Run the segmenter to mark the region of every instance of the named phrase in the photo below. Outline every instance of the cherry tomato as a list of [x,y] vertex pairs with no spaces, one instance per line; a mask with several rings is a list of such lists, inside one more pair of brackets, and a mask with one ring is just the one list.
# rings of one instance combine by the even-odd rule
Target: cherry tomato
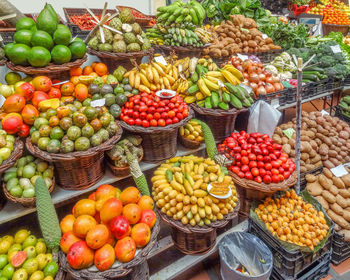
[[266,174],[263,178],[263,182],[266,184],[270,184],[272,180],[271,176],[267,175]]
[[166,124],[164,119],[159,119],[158,122],[158,126],[164,127]]
[[155,127],[156,127],[158,123],[157,124],[157,120],[153,119],[150,121],[150,126]]
[[241,159],[242,164],[247,165],[249,164],[249,160],[248,157],[243,156]]
[[251,169],[251,172],[254,177],[259,176],[259,169],[254,167],[254,168]]

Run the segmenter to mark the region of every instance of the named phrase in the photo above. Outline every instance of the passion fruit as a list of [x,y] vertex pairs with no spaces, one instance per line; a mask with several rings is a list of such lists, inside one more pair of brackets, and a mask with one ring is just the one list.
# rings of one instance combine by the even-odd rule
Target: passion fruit
[[63,153],[69,153],[74,151],[74,142],[68,139],[62,141],[60,151]]
[[46,150],[48,151],[46,152],[53,153],[58,153],[60,151],[61,143],[59,140],[55,139],[51,139],[48,144]]
[[77,126],[71,126],[67,131],[67,135],[69,139],[70,140],[74,141],[78,139],[81,135],[81,129]]
[[50,134],[52,129],[48,124],[44,124],[40,126],[39,131],[41,137],[46,137],[50,136]]
[[64,135],[64,131],[58,126],[54,127],[53,127],[51,131],[50,136],[51,139],[55,139],[60,140]]
[[90,142],[88,138],[86,137],[79,137],[75,142],[75,150],[80,151],[84,151],[90,148]]
[[87,106],[84,110],[84,114],[88,119],[90,121],[96,118],[97,118],[98,114],[98,112],[96,108],[91,106]]
[[68,117],[65,117],[61,119],[59,124],[62,129],[66,131],[71,127],[73,123],[72,119]]
[[82,136],[89,138],[94,134],[94,129],[88,122],[82,129]]

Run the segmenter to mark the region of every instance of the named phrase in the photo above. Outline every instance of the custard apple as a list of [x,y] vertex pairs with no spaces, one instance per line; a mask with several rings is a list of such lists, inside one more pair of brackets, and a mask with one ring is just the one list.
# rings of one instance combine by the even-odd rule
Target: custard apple
[[108,52],[112,51],[112,45],[108,43],[103,43],[105,44],[99,44],[98,46],[98,50],[100,51],[104,51]]
[[139,44],[135,43],[129,43],[131,44],[127,45],[127,52],[137,52],[141,50],[141,48]]
[[142,29],[140,25],[139,24],[135,22],[136,23],[131,24],[132,28],[132,32],[136,35],[140,34],[142,33]]
[[109,22],[109,26],[117,30],[121,31],[122,29],[122,24],[123,24],[119,18],[114,18]]
[[123,9],[120,13],[119,18],[122,22],[123,23],[133,23],[135,20],[134,16],[132,14],[130,9]]
[[126,43],[122,40],[123,41],[117,41],[113,43],[113,52],[120,53],[125,53],[127,48],[127,47]]
[[113,38],[113,42],[115,42],[124,40],[124,39],[123,35],[119,34],[115,34]]
[[145,51],[150,49],[151,47],[151,43],[149,39],[148,38],[144,38],[143,41],[142,50]]
[[[103,28],[104,37],[105,39],[105,43],[113,44],[112,43],[113,39],[113,35],[111,31],[105,28]],[[96,35],[99,40],[99,42],[102,42],[100,31],[99,29],[96,33]]]
[[128,44],[135,43],[136,41],[136,37],[133,33],[129,32],[128,32],[124,34],[124,39],[126,44]]
[[89,40],[88,45],[91,49],[97,50],[98,48],[98,46],[99,42],[97,36],[95,36]]

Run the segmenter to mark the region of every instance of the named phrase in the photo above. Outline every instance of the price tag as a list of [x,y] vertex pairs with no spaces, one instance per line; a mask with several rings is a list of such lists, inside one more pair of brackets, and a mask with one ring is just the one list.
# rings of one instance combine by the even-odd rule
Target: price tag
[[220,88],[224,88],[225,87],[224,83],[220,80],[218,80],[218,84]]
[[322,116],[326,115],[330,115],[329,114],[327,111],[323,110],[321,110],[321,112]]
[[98,100],[91,101],[90,105],[93,107],[100,107],[105,105],[105,98],[101,98],[103,99],[96,99]]
[[279,101],[279,100],[277,97],[276,99],[272,99],[271,102],[271,104],[270,105],[274,108],[276,109],[277,108],[280,106]]
[[167,65],[167,63],[164,57],[162,56],[156,56],[158,57],[154,57],[154,59],[155,61],[160,63],[164,65]]
[[239,87],[241,87],[245,89],[248,93],[251,93],[252,92],[252,88],[249,87],[249,86],[242,84],[240,84]]
[[264,40],[268,38],[268,35],[266,34],[262,34],[262,37]]
[[348,174],[348,173],[343,165],[339,165],[339,166],[330,169],[333,174],[337,177],[341,177],[347,174]]
[[334,54],[339,53],[343,52],[342,51],[339,45],[334,45],[336,46],[331,46],[331,48]]
[[2,107],[6,99],[3,95],[0,95],[0,109]]
[[247,60],[248,58],[248,56],[247,55],[237,54],[237,57],[241,59],[243,61]]
[[288,128],[288,129],[282,131],[290,140],[292,137],[295,132],[296,131],[292,128]]

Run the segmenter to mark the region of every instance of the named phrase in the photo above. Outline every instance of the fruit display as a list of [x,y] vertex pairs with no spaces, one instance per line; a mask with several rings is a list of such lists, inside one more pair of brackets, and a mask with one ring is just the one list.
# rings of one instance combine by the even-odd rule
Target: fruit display
[[204,54],[214,57],[224,57],[240,53],[252,53],[267,52],[270,50],[276,50],[282,48],[273,44],[273,40],[268,37],[264,39],[263,33],[258,30],[256,22],[253,19],[247,18],[242,15],[231,15],[230,20],[222,21],[220,25],[216,28],[214,30],[210,46],[204,49]]
[[[321,112],[302,112],[301,139],[301,161],[302,171],[310,170],[319,166],[320,166],[319,159],[321,159],[324,167],[333,168],[343,163],[346,163],[350,161],[350,156],[348,150],[350,146],[350,129],[349,124],[343,121],[338,118],[327,115],[322,116]],[[272,137],[275,142],[283,146],[283,151],[293,157],[295,153],[295,135],[294,131],[290,136],[290,140],[285,133],[287,129],[295,129],[295,118],[293,121],[283,124],[276,128],[275,133]]]
[[323,19],[322,23],[341,24],[347,25],[349,24],[350,8],[344,3],[340,1],[336,0],[323,0],[325,1],[320,1],[321,3],[312,8],[308,12],[308,13],[313,14],[322,15]]
[[146,128],[149,127],[162,127],[177,123],[188,117],[189,111],[188,106],[178,94],[171,98],[162,98],[158,96],[153,92],[149,93],[143,92],[129,98],[122,108],[121,111],[120,119],[130,125],[142,126]]
[[35,119],[34,124],[34,128],[31,133],[31,141],[41,149],[50,153],[69,153],[75,151],[85,151],[92,147],[98,146],[105,142],[116,134],[119,129],[118,125],[115,123],[114,118],[107,110],[104,106],[100,107],[84,106],[78,101],[71,104],[61,106],[56,109],[49,109],[44,116]]
[[[169,160],[158,168],[155,172],[151,180],[153,184],[152,193],[157,206],[167,216],[179,221],[184,225],[199,226],[209,225],[213,222],[224,219],[224,216],[233,211],[237,204],[237,199],[236,189],[230,176],[227,176],[225,170],[219,165],[212,160],[190,155],[191,156],[176,157]],[[232,195],[227,198],[223,199],[216,198],[215,195],[219,196],[224,196],[229,194],[231,189]],[[208,192],[208,185],[213,186]]]
[[180,127],[179,133],[180,131],[180,136],[184,137],[186,139],[197,142],[202,142],[204,141],[204,137],[202,129],[200,123],[199,123],[194,120],[190,120],[189,122],[182,127]]
[[124,138],[123,138],[119,141],[118,142],[107,154],[110,160],[113,162],[114,166],[120,168],[127,167],[129,164],[126,157],[126,149],[128,149],[130,153],[132,153],[136,158],[140,159],[143,154],[143,151],[141,146],[142,140],[141,136],[135,135],[130,135]]
[[232,133],[230,137],[226,138],[223,143],[218,145],[218,149],[219,153],[224,154],[226,158],[227,158],[233,161],[228,169],[241,178],[249,180],[253,180],[258,183],[270,184],[271,183],[277,184],[286,180],[292,175],[296,167],[293,161],[287,154],[282,151],[282,145],[275,143],[267,134],[253,133],[248,134],[244,130],[239,133]]
[[59,267],[56,261],[53,260],[53,256],[49,249],[47,249],[47,245],[43,238],[38,238],[26,229],[20,229],[13,235],[8,234],[1,237],[0,246],[0,265],[1,277],[4,279],[11,279],[15,280],[20,279],[43,279],[47,280],[54,279],[58,271]]
[[264,70],[264,65],[260,62],[255,62],[249,59],[242,61],[239,57],[233,56],[231,59],[231,64],[243,73],[244,80],[242,84],[250,87],[257,97],[275,92],[280,91],[284,89],[284,87],[280,80],[279,76],[273,74],[269,71]]
[[63,234],[60,243],[61,250],[67,255],[68,264],[74,269],[78,270],[88,268],[94,265],[100,271],[104,271],[116,266],[129,262],[149,243],[157,217],[153,210],[154,206],[154,202],[150,196],[142,196],[136,187],[127,187],[122,191],[110,185],[102,185],[97,188],[96,192],[92,193],[88,199],[83,199],[78,201],[73,208],[72,213],[64,217],[60,223],[60,227]]
[[303,247],[308,247],[312,251],[328,236],[329,226],[326,221],[324,212],[316,209],[314,205],[304,200],[302,196],[297,195],[294,190],[289,190],[279,197],[273,198],[267,197],[254,211],[260,220],[264,222],[267,229],[274,237],[274,238]]
[[76,38],[72,42],[72,35],[68,27],[59,23],[58,15],[50,4],[46,4],[44,8],[40,13],[35,22],[32,18],[23,18],[18,21],[16,25],[16,32],[14,35],[14,43],[7,44],[5,47],[5,53],[7,57],[13,64],[20,65],[30,65],[34,67],[45,67],[51,62],[55,64],[63,64],[84,57],[86,52],[86,45],[81,39]]
[[36,179],[40,176],[44,178],[47,188],[50,189],[54,183],[53,181],[54,177],[54,167],[43,160],[37,159],[30,155],[22,157],[16,161],[15,165],[9,169],[5,171],[2,178],[5,183],[6,190],[14,197],[31,198],[35,197],[35,191],[34,187]]
[[333,221],[336,224],[335,229],[338,233],[344,235],[345,241],[350,242],[350,218],[349,203],[348,203],[350,196],[349,188],[350,184],[350,175],[348,174],[341,177],[337,177],[327,168],[323,168],[323,173],[316,175],[310,174],[306,175],[307,184],[306,189],[310,194],[316,198],[328,215]]
[[347,117],[350,118],[350,96],[345,96],[341,98],[339,105],[342,114]]
[[14,148],[15,137],[12,135],[7,134],[6,130],[0,129],[0,165],[11,156],[12,153]]
[[119,17],[115,17],[108,24],[114,31],[103,27],[103,39],[99,29],[96,33],[94,37],[92,37],[88,43],[88,45],[91,49],[105,52],[109,52],[120,53],[146,51],[151,48],[151,44],[145,33],[142,30],[141,26],[135,22],[135,18],[132,14],[130,9],[123,9],[120,13]]

